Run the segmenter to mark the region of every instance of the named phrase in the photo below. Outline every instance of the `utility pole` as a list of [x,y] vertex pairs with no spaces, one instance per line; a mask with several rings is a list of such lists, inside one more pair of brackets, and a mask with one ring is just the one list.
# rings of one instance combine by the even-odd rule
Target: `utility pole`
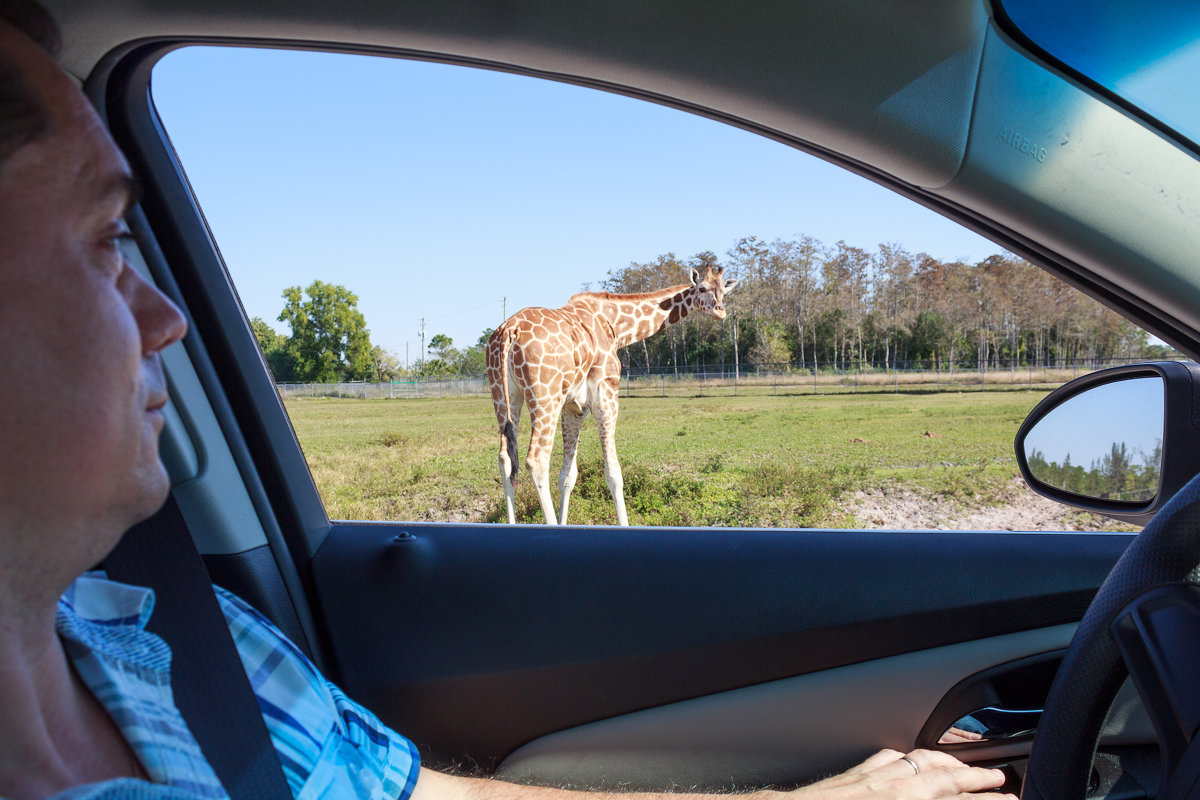
[[420,323],[420,337],[421,341],[420,360],[424,363],[425,357],[425,322],[424,318],[421,318]]
[[502,301],[502,321],[507,320],[506,303],[507,299],[505,295]]
[[409,343],[406,339],[406,346],[405,369],[408,370],[410,366],[409,355]]

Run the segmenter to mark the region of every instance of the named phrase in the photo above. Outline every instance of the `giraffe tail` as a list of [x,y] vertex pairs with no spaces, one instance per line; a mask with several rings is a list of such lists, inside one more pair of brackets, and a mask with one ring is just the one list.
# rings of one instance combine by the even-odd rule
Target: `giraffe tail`
[[516,421],[512,417],[512,409],[509,392],[509,376],[510,350],[512,342],[512,331],[506,324],[493,335],[499,335],[499,381],[503,405],[504,419],[502,430],[510,463],[510,482],[515,483],[519,471],[517,458]]
[[510,481],[515,482],[518,472],[516,432],[514,424],[510,421],[506,421],[504,425],[503,431],[507,446],[507,450],[511,465],[510,474]]

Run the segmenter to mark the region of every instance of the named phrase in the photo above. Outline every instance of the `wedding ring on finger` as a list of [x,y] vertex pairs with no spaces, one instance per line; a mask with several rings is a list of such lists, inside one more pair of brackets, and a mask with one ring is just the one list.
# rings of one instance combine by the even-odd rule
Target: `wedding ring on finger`
[[920,775],[920,770],[917,764],[913,759],[906,755],[901,757],[901,759],[909,764],[913,769],[915,774]]

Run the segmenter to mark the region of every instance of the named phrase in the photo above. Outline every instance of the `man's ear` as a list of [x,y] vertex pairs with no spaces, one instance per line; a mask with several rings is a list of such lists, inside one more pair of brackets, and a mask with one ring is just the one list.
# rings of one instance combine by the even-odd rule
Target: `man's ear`
[[727,293],[732,291],[737,285],[739,281],[736,279],[731,279],[724,282],[724,292]]
[[699,284],[701,278],[699,272],[694,268],[690,268],[690,276],[692,284],[695,285]]

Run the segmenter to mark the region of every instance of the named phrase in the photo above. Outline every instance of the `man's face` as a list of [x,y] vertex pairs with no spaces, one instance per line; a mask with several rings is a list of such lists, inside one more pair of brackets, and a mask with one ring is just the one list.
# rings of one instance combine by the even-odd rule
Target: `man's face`
[[42,52],[10,27],[0,24],[0,49],[22,71],[51,114],[52,127],[46,135],[19,150],[0,167],[0,399],[0,523],[12,531],[44,529],[45,525],[93,526],[95,534],[122,529],[155,511],[169,488],[156,445],[163,421],[159,410],[167,398],[157,352],[183,335],[184,323],[178,309],[125,265],[119,246],[129,194],[129,168],[84,97]]

